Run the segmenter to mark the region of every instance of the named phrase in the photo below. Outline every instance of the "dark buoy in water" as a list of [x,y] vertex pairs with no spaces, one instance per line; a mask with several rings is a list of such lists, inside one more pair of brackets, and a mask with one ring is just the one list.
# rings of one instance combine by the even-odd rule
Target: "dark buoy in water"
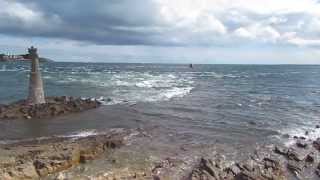
[[192,68],[193,68],[193,64],[189,64],[189,67]]

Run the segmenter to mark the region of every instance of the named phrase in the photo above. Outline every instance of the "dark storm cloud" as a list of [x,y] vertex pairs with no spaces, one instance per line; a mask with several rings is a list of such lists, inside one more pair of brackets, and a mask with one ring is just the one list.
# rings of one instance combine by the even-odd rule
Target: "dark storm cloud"
[[243,4],[244,0],[232,0],[230,4],[222,1],[202,0],[202,3],[191,0],[0,0],[0,35],[51,38],[84,42],[101,45],[124,45],[201,46],[230,46],[246,44],[250,45],[258,43],[264,45],[286,44],[303,45],[319,45],[320,13],[319,15],[320,6],[312,0],[306,0],[306,4],[298,0],[291,1],[286,0],[288,6],[283,7],[283,3],[273,0],[269,0],[272,7],[264,6],[260,0],[252,0],[250,4]]
[[0,33],[13,35],[26,36],[30,36],[51,37],[85,41],[92,42],[98,44],[128,45],[143,44],[164,44],[168,43],[162,36],[161,32],[150,30],[158,26],[163,25],[158,15],[159,9],[152,1],[140,0],[107,0],[109,1],[93,0],[88,1],[86,0],[58,0],[54,1],[50,0],[31,0],[27,1],[22,0],[14,2],[23,6],[32,11],[35,15],[28,18],[13,15],[9,12],[4,16],[0,17]]

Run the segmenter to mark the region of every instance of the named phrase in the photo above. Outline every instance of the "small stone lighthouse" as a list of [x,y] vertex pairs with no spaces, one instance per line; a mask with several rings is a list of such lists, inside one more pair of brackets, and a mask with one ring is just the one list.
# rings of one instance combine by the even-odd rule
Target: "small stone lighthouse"
[[29,90],[28,103],[33,105],[37,104],[41,104],[45,103],[45,98],[44,94],[43,85],[41,74],[39,67],[39,57],[37,53],[37,49],[32,46],[28,49],[29,54],[28,55],[32,62],[31,64],[31,68],[29,86]]

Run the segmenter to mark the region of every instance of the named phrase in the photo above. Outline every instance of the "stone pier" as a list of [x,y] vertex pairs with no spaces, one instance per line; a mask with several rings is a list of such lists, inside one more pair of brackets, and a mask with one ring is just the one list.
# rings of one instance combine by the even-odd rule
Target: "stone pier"
[[29,89],[28,103],[33,105],[38,104],[43,104],[46,102],[43,88],[43,84],[40,70],[39,65],[39,57],[37,53],[37,49],[32,46],[32,47],[28,49],[29,54],[29,58],[32,60],[30,76]]

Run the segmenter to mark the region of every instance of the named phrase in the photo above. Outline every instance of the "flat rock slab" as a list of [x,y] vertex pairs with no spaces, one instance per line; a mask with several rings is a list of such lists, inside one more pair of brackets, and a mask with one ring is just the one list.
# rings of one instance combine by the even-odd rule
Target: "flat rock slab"
[[22,100],[8,105],[0,105],[0,119],[32,119],[49,118],[67,114],[81,112],[86,110],[93,109],[98,107],[102,104],[95,99],[90,99],[76,98],[63,96],[61,97],[47,97],[45,104],[32,105],[28,104],[26,100]]
[[44,140],[43,142],[29,142],[28,145],[24,144],[10,144],[0,148],[0,179],[36,179],[47,176],[47,175],[57,173],[94,159],[103,154],[120,147],[124,144],[124,138],[130,135],[133,132],[123,130],[121,131],[111,131],[104,135],[98,135],[90,137],[86,137],[75,140],[73,139],[67,139],[52,143],[52,142]]

